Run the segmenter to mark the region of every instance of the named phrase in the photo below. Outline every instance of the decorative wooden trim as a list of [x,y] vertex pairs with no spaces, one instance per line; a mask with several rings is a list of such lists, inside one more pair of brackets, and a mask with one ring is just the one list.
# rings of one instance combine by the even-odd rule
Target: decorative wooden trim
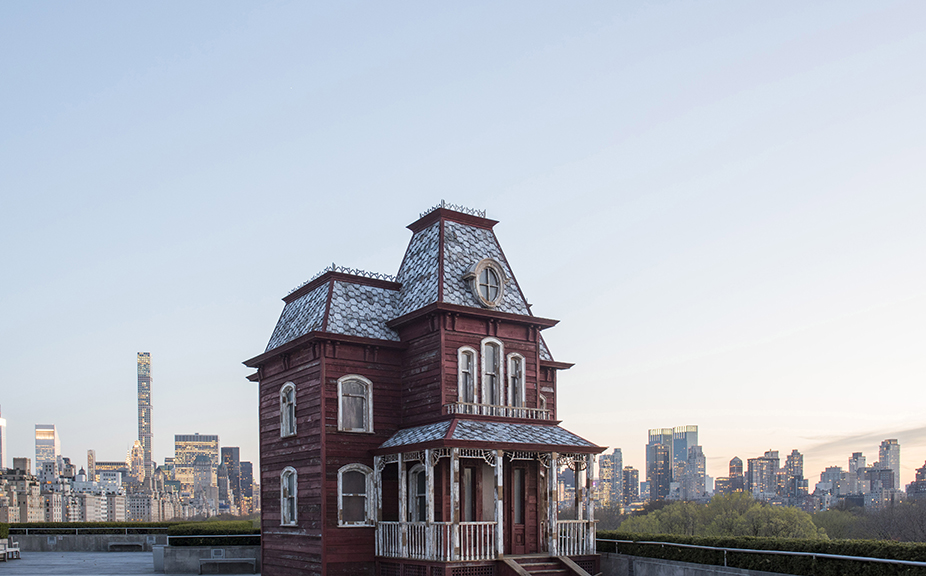
[[484,308],[478,308],[442,302],[436,302],[386,322],[386,326],[393,329],[404,325],[422,316],[438,311],[447,311],[474,318],[494,318],[500,321],[504,321],[520,325],[535,326],[540,329],[544,329],[554,326],[560,322],[556,320],[497,311]]
[[426,214],[406,227],[414,233],[419,232],[439,220],[449,220],[477,227],[491,230],[498,221],[458,212],[445,208],[436,208]]

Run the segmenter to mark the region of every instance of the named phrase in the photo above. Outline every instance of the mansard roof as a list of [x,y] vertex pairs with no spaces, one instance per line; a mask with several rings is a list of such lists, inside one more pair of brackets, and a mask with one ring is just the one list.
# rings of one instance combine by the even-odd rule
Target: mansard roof
[[598,452],[604,449],[556,425],[548,424],[533,424],[464,419],[455,419],[399,430],[381,445],[377,452],[386,453],[423,447],[452,446],[474,447],[479,444],[484,444],[499,447],[507,446],[511,449],[542,449],[552,451]]
[[[393,341],[399,341],[398,333],[389,326],[389,322],[436,304],[444,304],[500,314],[534,317],[493,230],[496,221],[485,218],[484,214],[465,209],[451,209],[442,203],[408,226],[413,233],[396,277],[331,266],[284,298],[285,306],[266,348],[267,352],[312,332],[328,333]],[[486,259],[494,260],[507,277],[502,300],[490,311],[481,304],[468,286],[465,275],[475,264]],[[539,354],[542,360],[553,361],[552,357],[541,337]],[[549,325],[556,322],[537,318],[539,324]]]

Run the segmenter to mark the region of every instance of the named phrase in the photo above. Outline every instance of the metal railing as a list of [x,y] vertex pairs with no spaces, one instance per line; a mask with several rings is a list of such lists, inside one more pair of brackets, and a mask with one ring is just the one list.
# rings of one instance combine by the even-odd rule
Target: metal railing
[[449,415],[456,414],[471,415],[494,416],[529,419],[544,420],[550,420],[550,410],[546,409],[527,407],[507,406],[475,403],[459,402],[444,404],[444,412]]
[[76,527],[72,528],[64,527],[45,527],[31,528],[11,527],[8,533],[18,535],[75,535],[99,533],[115,535],[123,534],[128,535],[161,534],[165,534],[169,528],[165,527],[101,527],[97,528],[83,527]]
[[926,567],[926,562],[884,558],[852,556],[823,553],[775,550],[730,548],[676,543],[672,542],[623,540],[596,539],[596,542],[606,542],[615,544],[615,553],[619,553],[618,544],[648,545],[668,546],[682,548],[709,550],[723,552],[723,565],[727,566],[727,552],[808,557],[814,560],[819,558],[824,559],[895,564],[920,567]]

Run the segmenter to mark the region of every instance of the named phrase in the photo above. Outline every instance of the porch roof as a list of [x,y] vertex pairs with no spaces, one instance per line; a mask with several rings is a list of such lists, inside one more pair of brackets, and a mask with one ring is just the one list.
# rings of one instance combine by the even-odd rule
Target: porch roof
[[463,419],[453,419],[415,427],[399,430],[380,446],[376,453],[392,453],[413,448],[418,449],[428,447],[468,447],[511,449],[536,451],[541,450],[592,453],[601,453],[604,449],[559,426],[550,425]]

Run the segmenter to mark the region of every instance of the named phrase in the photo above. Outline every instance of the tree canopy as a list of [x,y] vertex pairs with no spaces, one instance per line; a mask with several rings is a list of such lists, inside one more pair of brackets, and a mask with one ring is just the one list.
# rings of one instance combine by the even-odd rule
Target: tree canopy
[[688,502],[673,502],[660,509],[641,516],[629,518],[620,525],[620,532],[643,534],[674,534],[692,536],[747,536],[793,538],[826,538],[826,531],[815,525],[810,515],[796,508],[773,506],[754,500],[751,495],[744,493],[735,493],[727,495],[715,495],[707,505]]

